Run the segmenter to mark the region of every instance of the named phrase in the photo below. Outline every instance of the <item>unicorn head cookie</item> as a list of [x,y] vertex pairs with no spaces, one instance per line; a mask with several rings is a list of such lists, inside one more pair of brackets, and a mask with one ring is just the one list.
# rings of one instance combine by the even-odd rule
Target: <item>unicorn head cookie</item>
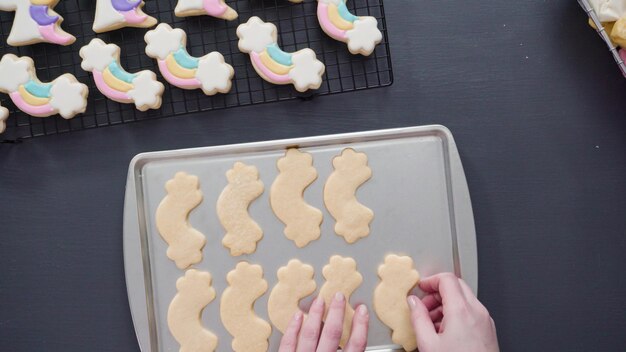
[[97,0],[95,19],[93,25],[94,32],[101,33],[118,29],[125,27],[131,27],[148,28],[153,26],[158,22],[155,18],[147,15],[141,10],[145,3],[141,0]]
[[57,5],[60,0],[0,0],[0,11],[15,11],[16,13],[12,28],[7,41],[8,45],[19,46],[29,45],[42,42],[63,45],[69,45],[73,43],[76,38],[61,29],[60,25],[63,19],[60,15],[53,11],[53,7]]

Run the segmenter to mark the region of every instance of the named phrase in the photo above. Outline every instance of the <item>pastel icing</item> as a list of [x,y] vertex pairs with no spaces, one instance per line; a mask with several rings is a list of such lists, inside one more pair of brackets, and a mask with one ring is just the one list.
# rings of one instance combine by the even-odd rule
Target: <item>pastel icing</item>
[[7,42],[9,45],[16,46],[28,45],[43,42],[62,45],[69,45],[75,41],[75,37],[64,31],[60,26],[63,18],[52,9],[59,1],[17,0],[0,0],[0,11],[16,11],[15,18]]
[[105,32],[129,26],[132,27],[149,28],[155,25],[158,21],[153,17],[149,16],[143,12],[144,1],[140,0],[97,0],[96,5],[96,12],[93,26],[93,30],[97,33]]
[[111,100],[122,103],[134,103],[137,109],[141,111],[145,111],[149,109],[158,109],[161,105],[164,88],[163,84],[158,81],[154,72],[148,70],[144,70],[136,73],[129,73],[123,69],[119,63],[120,53],[120,49],[117,45],[111,44],[107,44],[96,37],[87,45],[81,48],[79,53],[82,59],[81,67],[88,72],[92,72],[94,80],[99,91]]
[[111,3],[114,8],[118,11],[122,12],[123,11],[130,11],[136,9],[142,2],[142,0],[136,0],[132,1],[124,0],[111,0]]
[[231,89],[234,70],[229,64],[225,63],[223,56],[216,51],[199,58],[191,56],[186,49],[186,33],[180,29],[174,29],[166,24],[160,24],[157,28],[146,33],[144,38],[147,44],[145,53],[150,57],[156,59],[161,73],[170,84],[183,89],[202,89],[206,95],[213,95],[218,93],[226,93]]
[[293,53],[288,53],[281,50],[277,43],[277,30],[275,25],[263,22],[260,18],[255,16],[237,27],[237,35],[239,39],[238,46],[241,51],[250,55],[252,65],[257,73],[266,80],[275,84],[293,84],[297,91],[304,92],[310,89],[318,89],[322,82],[322,77],[325,71],[325,65],[317,59],[314,51],[310,49],[303,49]]
[[346,43],[350,52],[353,54],[370,55],[374,50],[376,45],[382,41],[382,34],[378,27],[378,22],[375,17],[369,16],[354,16],[348,9],[346,5],[346,0],[318,0],[317,16],[321,27],[325,33],[334,39]]
[[32,116],[39,117],[46,117],[57,114],[61,115],[64,119],[69,119],[86,110],[88,90],[87,86],[78,82],[74,76],[70,74],[61,75],[49,83],[40,82],[36,76],[34,63],[30,57],[18,57],[12,54],[5,54],[0,61],[0,92],[7,93],[18,109]]
[[179,0],[175,8],[175,15],[179,17],[207,15],[227,20],[235,20],[238,16],[237,12],[226,4],[224,0]]

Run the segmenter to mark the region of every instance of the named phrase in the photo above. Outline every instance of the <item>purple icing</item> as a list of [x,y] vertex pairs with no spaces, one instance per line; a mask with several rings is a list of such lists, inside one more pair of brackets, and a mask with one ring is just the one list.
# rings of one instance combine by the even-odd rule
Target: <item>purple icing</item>
[[40,26],[44,26],[56,23],[60,16],[48,16],[48,6],[42,5],[31,5],[29,9],[30,15]]
[[130,11],[136,8],[141,4],[142,0],[134,0],[130,1],[126,0],[111,0],[112,5],[117,11],[122,12]]

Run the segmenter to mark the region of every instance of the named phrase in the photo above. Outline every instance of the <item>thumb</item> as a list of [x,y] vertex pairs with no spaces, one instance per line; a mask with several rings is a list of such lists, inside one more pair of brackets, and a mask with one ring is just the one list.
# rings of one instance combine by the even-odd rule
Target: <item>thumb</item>
[[423,303],[418,297],[411,295],[407,299],[411,312],[411,322],[413,326],[417,340],[418,349],[423,352],[428,352],[430,345],[431,347],[438,337],[434,324],[430,318],[428,310]]

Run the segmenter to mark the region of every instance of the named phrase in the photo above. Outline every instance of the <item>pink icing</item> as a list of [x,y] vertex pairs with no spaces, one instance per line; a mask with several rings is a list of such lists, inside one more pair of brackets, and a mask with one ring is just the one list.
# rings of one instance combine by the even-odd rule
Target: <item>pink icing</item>
[[166,80],[171,84],[178,87],[185,88],[197,88],[201,86],[200,81],[194,78],[192,79],[186,79],[177,77],[170,72],[167,67],[165,60],[158,59],[158,64],[160,71]]
[[136,9],[135,9],[128,11],[124,12],[120,12],[124,17],[126,22],[130,24],[140,24],[144,22],[147,18],[147,15],[143,14],[139,14],[135,11],[139,11]]
[[203,4],[204,8],[208,15],[215,17],[218,17],[222,15],[226,12],[228,8],[222,1],[218,0],[204,0]]
[[127,102],[133,100],[126,93],[115,90],[108,86],[104,80],[101,72],[94,70],[93,73],[94,80],[99,91],[111,99],[116,101]]
[[50,104],[46,104],[39,106],[33,106],[24,101],[19,92],[10,92],[10,98],[19,109],[25,112],[30,115],[43,117],[44,116],[49,116],[55,113],[54,108]]
[[262,75],[266,77],[274,83],[283,84],[287,84],[291,82],[290,76],[286,75],[280,75],[275,73],[265,66],[263,64],[260,58],[258,53],[252,51],[250,54],[252,64],[256,69],[261,71]]
[[347,39],[346,31],[335,27],[328,17],[328,6],[320,1],[318,3],[317,14],[320,24],[325,32],[334,39],[342,41]]
[[56,32],[55,28],[56,24],[52,24],[44,26],[39,26],[39,31],[43,38],[52,43],[63,45],[67,44],[74,39],[73,37],[68,35],[61,35]]

